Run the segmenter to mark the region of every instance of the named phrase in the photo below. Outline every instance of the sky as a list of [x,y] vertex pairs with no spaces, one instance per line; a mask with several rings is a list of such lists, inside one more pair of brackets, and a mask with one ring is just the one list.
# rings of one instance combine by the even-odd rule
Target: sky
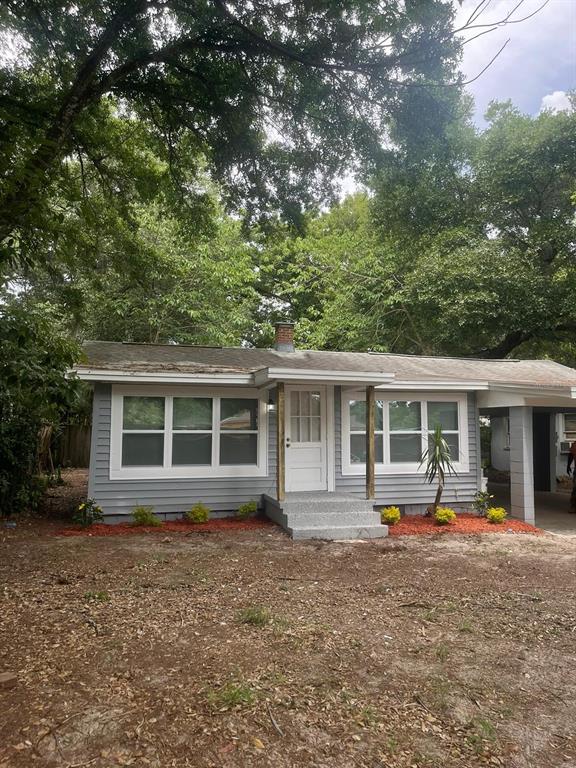
[[[551,0],[531,18],[520,23],[505,25],[466,44],[462,64],[466,80],[471,80],[479,74],[508,39],[507,46],[485,73],[466,87],[473,96],[476,103],[475,121],[480,127],[484,124],[483,115],[491,99],[510,100],[522,111],[535,116],[542,108],[556,109],[567,107],[566,91],[576,90],[576,0]],[[486,24],[503,19],[518,4],[518,0],[492,0],[484,5],[486,9],[475,24]],[[457,27],[462,27],[480,0],[465,0],[457,12]],[[511,18],[520,19],[539,9],[546,0],[526,0]],[[466,33],[467,38],[484,30],[479,28]]]

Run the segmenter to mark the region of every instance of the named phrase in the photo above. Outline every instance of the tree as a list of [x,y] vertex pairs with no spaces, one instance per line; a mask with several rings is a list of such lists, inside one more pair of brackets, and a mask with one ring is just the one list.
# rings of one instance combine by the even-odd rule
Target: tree
[[47,310],[25,308],[17,301],[6,301],[0,305],[0,516],[19,512],[32,507],[38,500],[41,489],[36,480],[39,430],[43,423],[57,423],[63,410],[69,407],[74,397],[74,383],[66,379],[66,370],[71,367],[78,352],[74,344],[58,330],[57,319]]
[[445,136],[429,142],[429,153],[420,151],[413,136],[410,151],[402,144],[390,148],[374,181],[375,195],[350,199],[310,222],[306,237],[297,239],[291,247],[300,271],[299,281],[315,298],[304,311],[309,343],[316,347],[490,357],[550,355],[571,365],[575,359],[576,232],[573,193],[576,182],[576,113],[542,114],[533,118],[520,114],[509,105],[493,105],[489,112],[490,124],[482,134],[476,133],[469,123],[464,104],[455,125],[446,126]]
[[429,434],[428,441],[428,447],[422,457],[421,464],[425,464],[425,478],[427,482],[431,484],[437,479],[438,485],[434,501],[427,509],[427,515],[434,516],[439,506],[445,485],[446,475],[455,474],[453,463],[451,457],[449,445],[443,436],[441,425],[436,425],[434,432]]
[[[248,244],[242,235],[240,222],[215,212],[206,231],[189,237],[182,222],[154,204],[133,209],[133,225],[129,230],[118,226],[116,220],[101,219],[103,227],[84,233],[74,259],[66,246],[62,262],[53,264],[51,271],[36,267],[13,281],[10,288],[18,288],[18,301],[28,306],[50,306],[61,315],[63,325],[74,338],[156,343],[165,342],[218,345],[237,345],[249,334],[258,299],[254,286],[255,274],[253,247]],[[89,248],[90,264],[82,253]],[[71,227],[74,237],[78,227],[76,221]]]
[[447,0],[382,4],[376,0],[351,0],[327,4],[320,0],[291,5],[280,1],[245,3],[240,0],[123,0],[35,3],[7,0],[0,13],[0,25],[16,51],[12,61],[6,56],[0,74],[0,115],[5,131],[0,149],[3,189],[0,199],[0,238],[9,253],[30,253],[27,240],[37,227],[52,184],[72,154],[80,155],[84,164],[99,165],[102,149],[102,109],[112,102],[118,114],[137,117],[148,125],[165,147],[178,186],[186,191],[177,171],[188,150],[205,156],[211,169],[235,191],[235,201],[250,213],[262,212],[264,204],[299,215],[306,201],[323,199],[334,175],[355,158],[375,154],[388,121],[406,93],[454,78],[459,41],[452,33],[453,7]]

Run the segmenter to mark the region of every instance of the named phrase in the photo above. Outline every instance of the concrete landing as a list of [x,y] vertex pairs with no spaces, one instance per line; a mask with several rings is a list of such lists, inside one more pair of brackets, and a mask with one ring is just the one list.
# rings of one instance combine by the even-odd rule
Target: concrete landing
[[375,511],[371,502],[350,495],[325,492],[327,493],[289,493],[283,503],[268,495],[264,495],[264,506],[267,516],[286,530],[293,539],[313,539],[336,540],[373,539],[388,536],[388,527],[381,524],[379,512]]
[[[576,514],[570,513],[569,508],[570,490],[559,490],[555,492],[535,491],[535,522],[536,526],[548,532],[563,536],[576,538]],[[489,490],[494,496],[494,506],[502,506],[510,510],[510,491],[509,486],[502,484],[489,484]]]

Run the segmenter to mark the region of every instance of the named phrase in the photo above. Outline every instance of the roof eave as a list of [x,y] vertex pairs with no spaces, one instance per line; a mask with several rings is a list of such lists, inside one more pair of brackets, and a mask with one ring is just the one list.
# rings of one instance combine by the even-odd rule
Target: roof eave
[[176,371],[163,372],[153,371],[139,371],[103,369],[77,367],[68,372],[82,380],[87,381],[113,383],[150,383],[183,384],[189,383],[202,384],[215,384],[222,385],[226,384],[250,386],[254,386],[254,377],[252,373],[196,373]]

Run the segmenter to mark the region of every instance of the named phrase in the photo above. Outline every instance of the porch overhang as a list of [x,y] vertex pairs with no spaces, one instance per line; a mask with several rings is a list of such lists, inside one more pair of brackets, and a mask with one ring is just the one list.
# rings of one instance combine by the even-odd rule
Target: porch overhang
[[254,384],[258,387],[274,387],[278,382],[293,383],[339,384],[343,385],[356,384],[376,386],[393,382],[395,378],[394,374],[357,371],[348,371],[313,369],[281,368],[264,368],[254,372]]

